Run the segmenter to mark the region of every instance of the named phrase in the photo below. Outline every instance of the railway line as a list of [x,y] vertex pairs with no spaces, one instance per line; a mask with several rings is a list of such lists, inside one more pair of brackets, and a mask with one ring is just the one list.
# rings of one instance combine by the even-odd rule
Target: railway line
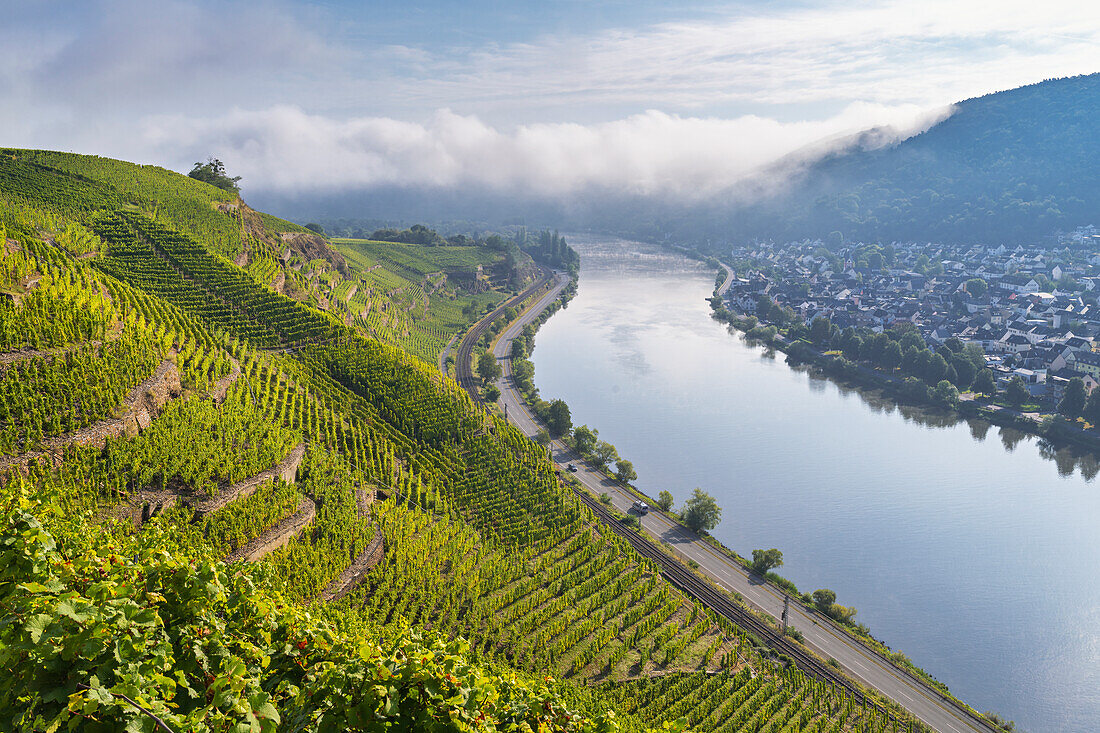
[[522,292],[500,305],[489,314],[475,324],[465,335],[459,345],[456,356],[456,381],[478,404],[482,402],[471,364],[473,350],[484,334],[495,320],[501,316],[508,307],[516,306],[553,280],[553,271],[542,269],[542,278]]

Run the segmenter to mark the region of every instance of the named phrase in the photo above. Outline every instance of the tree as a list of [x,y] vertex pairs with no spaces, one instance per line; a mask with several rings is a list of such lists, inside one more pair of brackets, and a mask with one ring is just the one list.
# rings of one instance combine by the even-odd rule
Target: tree
[[1091,424],[1095,427],[1100,425],[1100,388],[1093,390],[1089,395],[1083,413],[1083,417]]
[[674,497],[668,490],[663,490],[659,492],[657,500],[657,506],[664,511],[671,511],[674,503]]
[[972,389],[975,392],[987,396],[993,396],[996,392],[996,384],[992,370],[986,368],[979,371],[973,382]]
[[239,190],[238,182],[242,180],[240,176],[232,177],[228,176],[224,164],[218,159],[211,157],[204,163],[196,162],[193,168],[187,175],[192,178],[209,184],[236,194]]
[[926,363],[923,376],[926,383],[933,385],[944,379],[947,373],[948,365],[943,356],[937,353],[931,353]]
[[965,283],[966,291],[973,297],[979,299],[983,298],[988,291],[988,283],[984,280],[980,278],[972,278]]
[[949,361],[950,367],[955,370],[956,379],[952,382],[960,389],[966,389],[972,384],[976,376],[976,371],[975,366],[967,354],[963,352],[959,352],[952,355]]
[[573,427],[573,420],[569,413],[569,405],[565,404],[565,400],[552,400],[547,410],[546,425],[550,430],[550,434],[556,438],[569,434],[569,430]]
[[495,403],[500,398],[501,394],[500,389],[494,384],[490,384],[485,391],[485,397],[488,402]]
[[757,549],[752,550],[752,569],[758,573],[763,575],[775,568],[782,566],[783,563],[782,552],[775,548],[767,550]]
[[934,400],[938,403],[946,407],[953,407],[957,405],[959,396],[958,390],[949,380],[945,379],[937,383],[932,393]]
[[592,452],[592,460],[598,464],[600,468],[604,468],[614,462],[618,459],[617,451],[613,445],[606,441],[599,440],[596,444]]
[[616,476],[618,480],[624,483],[629,483],[637,479],[637,475],[631,461],[620,458],[616,463]]
[[486,385],[502,375],[502,368],[494,355],[490,351],[485,351],[478,357],[477,370],[483,381]]
[[1063,396],[1057,407],[1059,413],[1069,418],[1075,418],[1080,415],[1085,406],[1087,398],[1087,394],[1085,390],[1083,379],[1079,377],[1075,377],[1070,379],[1064,391]]
[[1013,405],[1018,407],[1025,403],[1029,398],[1030,394],[1024,381],[1019,375],[1014,375],[1009,381],[1006,388],[1006,399]]
[[900,344],[895,341],[890,341],[883,351],[881,358],[881,366],[888,371],[892,371],[900,365],[903,359],[903,355]]
[[809,338],[816,346],[821,347],[826,344],[830,336],[832,326],[829,320],[823,317],[814,318],[814,320],[810,327]]
[[680,517],[688,527],[696,531],[710,530],[717,526],[721,519],[722,510],[714,498],[699,488],[695,488],[691,497],[686,501]]
[[543,446],[549,445],[551,439],[549,434],[547,430],[540,428],[536,433],[534,437],[535,442]]
[[598,430],[589,429],[587,425],[583,425],[576,428],[573,432],[574,443],[577,451],[582,455],[586,456],[590,454],[595,447],[598,437]]
[[819,589],[814,591],[812,595],[815,604],[821,611],[828,611],[836,601],[837,596],[835,592],[830,589]]
[[316,223],[306,223],[305,228],[310,230],[318,234],[324,236],[325,232],[322,226]]

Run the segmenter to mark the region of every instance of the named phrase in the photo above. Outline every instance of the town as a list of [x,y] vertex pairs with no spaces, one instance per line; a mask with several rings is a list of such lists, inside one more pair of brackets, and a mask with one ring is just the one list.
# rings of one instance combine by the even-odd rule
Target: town
[[[828,243],[817,240],[765,246],[755,244],[732,248],[731,254],[737,276],[724,295],[725,306],[731,311],[756,317],[761,324],[773,323],[778,313],[794,314],[796,325],[808,330],[819,320],[830,325],[833,336],[829,344],[835,348],[857,333],[869,334],[914,329],[932,349],[963,345],[980,348],[985,367],[991,370],[998,389],[1007,389],[1013,382],[1025,384],[1029,403],[1058,406],[1071,379],[1080,378],[1088,394],[1100,383],[1100,232],[1091,225],[1057,237],[1044,246],[953,246],[933,244],[842,244],[835,232]],[[950,380],[964,390],[974,381],[970,380]]]

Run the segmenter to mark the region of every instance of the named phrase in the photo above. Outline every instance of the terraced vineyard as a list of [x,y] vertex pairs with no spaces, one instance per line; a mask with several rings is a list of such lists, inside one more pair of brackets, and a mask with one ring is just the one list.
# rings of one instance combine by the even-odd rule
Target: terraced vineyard
[[[159,189],[151,172],[61,154],[0,154],[0,198],[20,203],[4,210],[0,286],[13,295],[0,307],[7,369],[0,377],[0,425],[9,458],[0,477],[4,527],[0,540],[0,662],[15,672],[0,680],[0,727],[7,729],[151,729],[150,713],[174,730],[302,730],[413,728],[460,720],[471,729],[642,730],[682,718],[700,730],[759,731],[887,730],[885,720],[784,665],[727,620],[686,597],[560,484],[542,448],[473,403],[464,391],[421,358],[477,314],[456,304],[491,304],[496,294],[448,298],[430,268],[449,258],[464,268],[473,254],[442,247],[435,261],[373,243],[363,256],[392,265],[383,276],[351,258],[356,280],[332,278],[331,302],[358,305],[387,319],[366,324],[380,339],[365,338],[327,313],[286,297],[222,257],[233,241],[250,242],[218,198],[184,178]],[[155,368],[177,380],[129,399]],[[64,232],[97,248],[77,254],[54,236]],[[411,300],[420,305],[390,321]]]

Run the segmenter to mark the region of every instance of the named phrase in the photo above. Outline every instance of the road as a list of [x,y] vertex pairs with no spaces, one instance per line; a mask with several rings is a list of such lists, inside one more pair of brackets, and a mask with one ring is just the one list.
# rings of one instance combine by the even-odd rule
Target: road
[[[921,680],[898,669],[875,652],[849,636],[820,614],[792,601],[789,614],[789,624],[802,633],[807,646],[826,659],[834,658],[849,675],[889,697],[933,729],[943,733],[988,732],[994,729],[941,695]],[[660,512],[653,511],[641,519],[643,528],[683,559],[698,562],[699,569],[726,590],[740,594],[751,606],[779,619],[783,609],[785,595],[776,588],[763,582],[701,539],[697,535]],[[538,302],[505,330],[494,348],[494,354],[502,362],[503,374],[498,383],[501,393],[501,407],[506,409],[509,420],[529,436],[533,436],[541,426],[530,412],[516,388],[511,372],[510,343],[561,291],[569,282],[567,275],[556,273],[557,282]],[[578,469],[572,476],[594,495],[608,493],[616,510],[627,512],[637,497],[586,462],[557,440],[550,448],[554,461],[563,466],[573,463]],[[723,288],[732,281],[732,271],[727,267],[728,276]]]
[[447,375],[447,360],[450,355],[450,353],[455,342],[458,338],[458,334],[452,336],[441,353],[438,362],[438,368],[443,375]]
[[734,272],[731,267],[723,263],[720,263],[721,267],[725,270],[727,274],[726,278],[718,288],[715,294],[722,297],[734,282],[735,277]]

